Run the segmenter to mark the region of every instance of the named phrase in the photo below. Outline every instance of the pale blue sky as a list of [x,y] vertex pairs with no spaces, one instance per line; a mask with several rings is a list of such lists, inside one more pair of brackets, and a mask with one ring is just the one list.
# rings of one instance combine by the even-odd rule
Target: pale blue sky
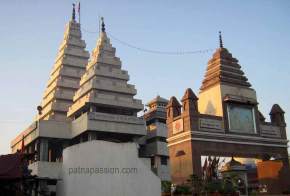
[[[259,108],[267,118],[272,104],[277,103],[285,110],[288,124],[290,124],[290,61],[290,0],[247,0],[243,1],[221,0],[203,0],[163,1],[151,0],[143,1],[125,0],[121,1],[105,0],[82,0],[82,27],[90,31],[98,31],[98,16],[104,16],[108,32],[122,40],[140,47],[156,50],[168,51],[191,50],[214,48],[218,47],[218,31],[222,30],[225,47],[239,60],[243,70],[256,91],[258,96]],[[71,0],[52,0],[48,1],[34,0],[2,0],[0,8],[0,52],[1,56],[0,89],[0,154],[8,153],[10,140],[30,124],[36,112],[36,106],[40,103],[58,48],[63,36],[65,23],[71,18]],[[117,49],[117,54],[123,62],[123,68],[129,71],[131,84],[135,84],[138,91],[137,97],[142,99],[145,103],[158,94],[167,98],[174,95],[178,98],[182,96],[186,88],[191,87],[197,95],[207,64],[213,52],[181,56],[172,56],[143,53],[127,47],[112,39],[112,43]],[[88,50],[92,51],[98,35],[83,32],[83,37],[86,41]]]

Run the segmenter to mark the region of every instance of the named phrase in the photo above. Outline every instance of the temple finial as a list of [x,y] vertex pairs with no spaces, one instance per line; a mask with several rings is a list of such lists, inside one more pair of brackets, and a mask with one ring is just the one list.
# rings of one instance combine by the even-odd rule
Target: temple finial
[[221,31],[219,31],[219,44],[220,48],[223,48],[223,44]]
[[73,4],[72,16],[72,20],[75,21],[75,4],[73,2],[72,6]]
[[105,32],[105,28],[104,17],[101,17],[101,28],[102,32]]

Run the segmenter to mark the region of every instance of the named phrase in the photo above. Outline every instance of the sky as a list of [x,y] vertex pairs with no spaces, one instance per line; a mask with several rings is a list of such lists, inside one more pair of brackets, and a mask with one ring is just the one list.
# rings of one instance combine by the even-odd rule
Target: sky
[[[118,39],[141,48],[162,51],[192,51],[218,48],[218,31],[222,31],[224,46],[238,59],[243,70],[257,93],[260,110],[269,121],[268,115],[273,104],[278,103],[286,113],[286,121],[290,126],[290,24],[290,0],[247,0],[243,1],[221,0],[204,0],[200,1],[192,0],[175,1],[171,0],[149,0],[145,1],[123,0],[81,0],[81,18],[82,34],[87,44],[87,50],[91,52],[95,46],[98,35],[98,26],[98,18],[102,15],[105,19],[107,33]],[[0,154],[10,153],[10,141],[32,123],[34,117],[37,112],[36,108],[40,103],[60,44],[63,37],[65,24],[70,20],[73,1],[69,0],[1,0],[0,13],[0,68]],[[137,97],[146,103],[157,95],[167,98],[175,95],[179,100],[189,86],[198,95],[208,60],[212,57],[213,51],[187,55],[163,55],[143,52],[126,46],[111,38],[112,45],[117,48],[117,56],[121,58],[123,69],[128,70],[130,77],[130,83],[136,85],[138,92]]]

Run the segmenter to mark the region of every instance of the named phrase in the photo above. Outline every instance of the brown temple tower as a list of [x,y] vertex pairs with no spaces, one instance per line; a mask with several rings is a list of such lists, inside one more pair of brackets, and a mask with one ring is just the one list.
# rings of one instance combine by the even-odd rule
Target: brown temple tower
[[209,61],[207,67],[206,74],[201,86],[199,96],[196,96],[191,89],[187,89],[182,99],[180,104],[176,98],[172,97],[167,106],[168,145],[170,160],[172,182],[179,184],[185,182],[191,174],[202,175],[201,162],[201,156],[206,156],[210,155],[231,157],[232,156],[263,159],[265,157],[269,156],[281,159],[285,167],[289,168],[287,146],[286,129],[286,125],[284,117],[284,112],[277,103],[275,104],[270,112],[271,122],[265,122],[265,119],[258,109],[258,104],[255,91],[242,71],[237,59],[223,46],[222,40],[220,34],[220,46]]

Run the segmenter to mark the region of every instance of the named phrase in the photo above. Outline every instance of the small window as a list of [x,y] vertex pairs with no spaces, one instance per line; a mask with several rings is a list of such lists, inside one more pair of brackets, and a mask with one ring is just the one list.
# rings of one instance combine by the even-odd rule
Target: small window
[[155,157],[151,157],[151,167],[154,168],[155,166]]
[[168,159],[168,158],[164,156],[165,157],[161,157],[161,165],[167,165]]

